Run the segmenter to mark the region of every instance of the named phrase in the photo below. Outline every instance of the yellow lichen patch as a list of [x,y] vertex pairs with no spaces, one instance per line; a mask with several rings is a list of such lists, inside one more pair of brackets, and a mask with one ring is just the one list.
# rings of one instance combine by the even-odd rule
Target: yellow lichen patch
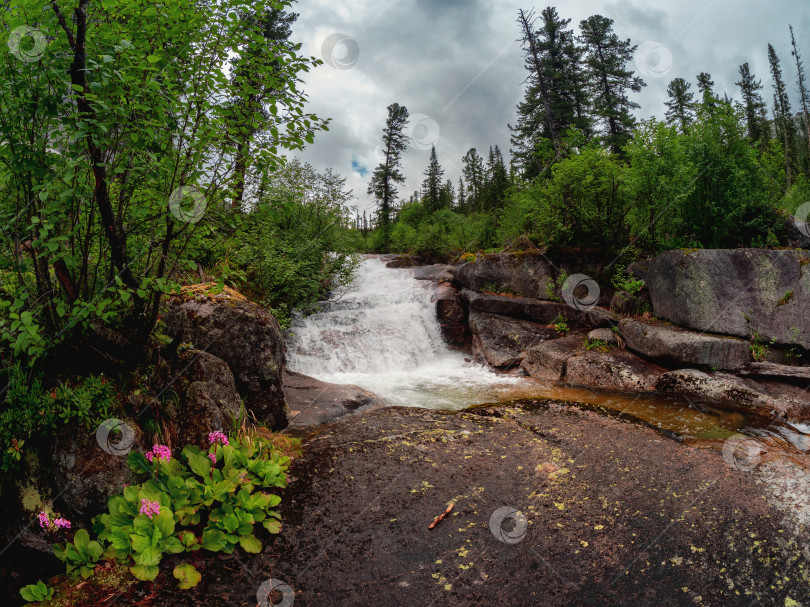
[[246,297],[237,291],[227,286],[222,286],[222,289],[216,282],[205,282],[181,287],[180,295],[187,298],[196,297],[204,297],[210,299],[220,298],[238,301],[249,301]]

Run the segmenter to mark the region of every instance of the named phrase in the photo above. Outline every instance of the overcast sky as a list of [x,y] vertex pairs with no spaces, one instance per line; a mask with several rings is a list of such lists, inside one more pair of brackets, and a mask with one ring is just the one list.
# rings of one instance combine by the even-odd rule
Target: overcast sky
[[[329,132],[320,133],[300,157],[320,170],[330,167],[347,177],[360,209],[373,207],[366,191],[370,172],[381,160],[381,133],[390,103],[405,104],[411,115],[410,133],[415,140],[403,157],[406,181],[399,194],[404,198],[420,187],[431,143],[435,144],[446,177],[457,183],[463,154],[473,146],[486,158],[489,146],[498,144],[508,159],[510,146],[508,123],[515,123],[517,103],[523,98],[525,73],[516,18],[518,8],[542,10],[547,4],[532,5],[511,0],[302,0],[294,8],[301,14],[293,29],[293,40],[303,43],[302,53],[323,58],[326,63],[305,76],[310,111],[332,119]],[[649,86],[635,96],[641,107],[638,117],[663,116],[667,83],[678,75],[693,82],[700,71],[711,73],[718,92],[737,98],[737,68],[748,60],[756,76],[764,82],[766,101],[773,100],[767,61],[767,43],[775,46],[795,100],[795,70],[790,52],[788,23],[793,25],[807,65],[810,70],[810,3],[806,0],[636,0],[603,1],[569,0],[555,4],[561,17],[571,19],[573,26],[594,13],[613,18],[615,32],[639,46],[634,65]]]

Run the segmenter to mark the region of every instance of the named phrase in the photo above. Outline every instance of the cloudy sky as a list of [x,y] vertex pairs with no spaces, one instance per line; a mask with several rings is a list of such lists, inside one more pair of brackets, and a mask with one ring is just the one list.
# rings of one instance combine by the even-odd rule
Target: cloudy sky
[[[447,178],[458,181],[462,155],[473,146],[485,157],[490,145],[499,145],[508,159],[509,135],[507,124],[516,121],[515,107],[523,95],[524,68],[516,17],[519,8],[542,10],[547,4],[530,5],[514,0],[300,0],[294,9],[301,14],[293,30],[293,40],[303,43],[303,53],[321,58],[327,63],[305,76],[312,112],[332,119],[329,132],[318,134],[315,143],[299,156],[319,169],[330,167],[347,177],[361,210],[373,208],[366,191],[370,172],[381,160],[380,137],[390,103],[405,104],[411,115],[410,134],[415,140],[402,159],[407,180],[400,192],[403,198],[419,188],[433,141]],[[792,24],[810,70],[810,4],[805,0],[609,0],[601,1],[570,0],[556,4],[559,14],[574,24],[597,12],[614,19],[616,33],[640,46],[633,64],[649,85],[635,97],[640,104],[639,117],[663,116],[666,85],[678,75],[694,81],[699,71],[711,73],[718,92],[737,98],[737,68],[746,60],[766,86],[766,100],[772,100],[766,46],[771,41],[780,56],[788,83],[794,80],[788,25]]]

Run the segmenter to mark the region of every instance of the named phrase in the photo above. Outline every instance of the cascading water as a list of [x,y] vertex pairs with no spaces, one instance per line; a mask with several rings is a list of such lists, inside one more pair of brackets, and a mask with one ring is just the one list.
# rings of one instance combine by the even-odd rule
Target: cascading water
[[351,289],[340,297],[321,304],[321,311],[295,321],[291,329],[292,336],[288,344],[287,361],[290,369],[328,382],[358,385],[375,393],[392,403],[437,408],[455,408],[503,399],[525,380],[496,374],[479,365],[466,361],[463,354],[449,349],[443,341],[432,300],[433,282],[413,279],[412,270],[387,268],[378,258],[367,258],[362,261]]

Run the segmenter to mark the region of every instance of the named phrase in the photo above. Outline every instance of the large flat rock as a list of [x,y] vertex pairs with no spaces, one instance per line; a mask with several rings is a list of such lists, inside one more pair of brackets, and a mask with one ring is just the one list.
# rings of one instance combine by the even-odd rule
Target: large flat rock
[[773,340],[778,344],[791,345],[796,344],[810,349],[810,252],[796,250],[734,249],[730,250],[675,250],[666,252],[647,262],[631,265],[630,270],[645,281],[650,293],[654,315],[693,330],[730,335],[746,338],[757,333],[766,343]]
[[[780,607],[807,603],[807,535],[794,537],[783,512],[770,505],[757,471],[744,473],[727,465],[718,451],[691,448],[647,428],[552,402],[524,407],[501,407],[454,414],[404,407],[382,409],[347,417],[304,444],[304,456],[293,463],[291,483],[279,507],[284,526],[280,535],[265,541],[263,554],[206,560],[202,583],[190,592],[177,589],[168,567],[165,582],[156,594],[154,607],[202,605],[256,606],[258,586],[272,578],[287,583],[296,607],[431,605],[435,607],[505,606],[667,606]],[[519,529],[497,522],[508,507],[525,516]],[[455,507],[433,530],[427,527],[452,502]]]
[[546,379],[549,373],[553,374],[554,379],[560,379],[565,371],[566,362],[571,358],[584,352],[585,335],[576,334],[544,342],[527,350],[526,354],[521,364],[522,368],[531,376],[537,379]]
[[455,281],[463,287],[480,292],[491,291],[525,297],[555,301],[562,301],[560,288],[564,282],[564,278],[579,274],[584,274],[598,283],[600,287],[599,305],[608,305],[614,292],[609,282],[602,279],[602,275],[611,260],[599,252],[560,251],[551,251],[545,252],[537,250],[521,252],[479,255],[475,260],[452,268],[451,272]]
[[288,430],[297,430],[309,428],[333,421],[362,408],[381,405],[383,401],[376,395],[355,385],[347,385],[324,382],[312,377],[284,369],[283,375],[283,389],[290,412],[290,420]]
[[777,384],[763,384],[725,373],[708,373],[693,369],[684,369],[665,373],[657,379],[656,388],[659,392],[684,398],[696,403],[710,403],[722,408],[768,417],[775,417],[801,423],[810,419],[810,399],[802,398],[808,394],[800,389],[792,390],[790,386],[781,387]]
[[628,347],[643,356],[667,364],[681,366],[696,366],[713,369],[730,370],[740,369],[750,361],[749,343],[743,340],[731,337],[713,335],[685,330],[672,326],[649,324],[635,319],[625,318],[620,321],[618,326],[622,337]]
[[615,349],[605,352],[589,351],[567,359],[562,380],[567,383],[574,385],[628,392],[650,392],[655,391],[655,383],[659,376],[667,370],[642,359],[631,352]]
[[473,354],[476,358],[497,368],[511,367],[520,363],[526,350],[544,341],[556,338],[558,333],[552,328],[547,326],[498,315],[476,312],[472,312],[469,317],[469,326],[473,335]]

